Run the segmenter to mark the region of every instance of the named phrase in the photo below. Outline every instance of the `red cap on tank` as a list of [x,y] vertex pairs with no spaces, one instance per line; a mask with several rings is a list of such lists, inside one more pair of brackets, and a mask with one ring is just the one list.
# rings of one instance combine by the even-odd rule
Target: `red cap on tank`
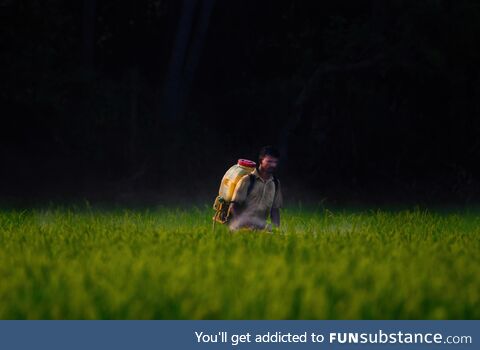
[[238,159],[238,165],[248,167],[255,167],[256,165],[256,163],[250,160],[244,159]]

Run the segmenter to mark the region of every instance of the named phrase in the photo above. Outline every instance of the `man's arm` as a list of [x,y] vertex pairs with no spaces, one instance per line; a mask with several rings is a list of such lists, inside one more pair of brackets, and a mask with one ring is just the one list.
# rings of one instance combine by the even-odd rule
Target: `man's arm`
[[271,220],[274,226],[279,227],[280,225],[280,209],[278,208],[272,208],[271,211],[270,216],[271,214]]
[[283,197],[280,184],[280,182],[277,178],[276,194],[275,192],[274,200],[270,213],[270,217],[272,222],[274,226],[279,227],[280,225],[280,209],[283,205]]

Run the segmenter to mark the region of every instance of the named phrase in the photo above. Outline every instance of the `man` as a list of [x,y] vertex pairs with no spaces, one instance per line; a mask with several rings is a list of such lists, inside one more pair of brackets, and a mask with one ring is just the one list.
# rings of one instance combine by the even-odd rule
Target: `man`
[[274,226],[279,227],[280,223],[280,209],[283,204],[282,194],[280,188],[280,182],[273,175],[278,166],[279,160],[279,152],[271,146],[265,146],[260,150],[258,164],[257,168],[250,174],[246,175],[240,179],[235,189],[229,209],[230,218],[229,223],[229,227],[234,230],[240,228],[261,229],[271,229],[266,221],[269,215]]

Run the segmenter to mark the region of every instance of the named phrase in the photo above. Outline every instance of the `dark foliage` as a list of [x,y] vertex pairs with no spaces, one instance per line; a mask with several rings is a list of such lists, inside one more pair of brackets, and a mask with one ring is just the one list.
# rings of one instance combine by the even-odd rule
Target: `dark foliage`
[[1,192],[5,196],[101,196],[150,192],[189,197],[193,194],[214,196],[222,172],[238,158],[256,158],[260,146],[275,143],[284,155],[280,178],[291,195],[338,199],[452,200],[474,201],[480,193],[479,143],[480,75],[480,4],[474,0],[317,1],[283,0],[272,1],[152,0],[123,1],[87,0],[82,2],[1,0],[0,5],[4,30],[0,31],[0,99],[2,107],[1,148],[2,161]]

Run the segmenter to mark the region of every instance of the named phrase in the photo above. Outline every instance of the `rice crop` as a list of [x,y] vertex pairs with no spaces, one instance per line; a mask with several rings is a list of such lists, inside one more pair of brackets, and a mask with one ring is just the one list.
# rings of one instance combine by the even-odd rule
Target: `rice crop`
[[23,210],[4,209],[0,211],[0,319],[480,319],[480,219],[475,211],[440,213],[417,209],[395,211],[381,210],[329,210],[322,208],[289,207],[283,210],[281,228],[272,232],[230,231],[221,225],[212,230],[212,211],[209,206],[184,208],[164,207],[145,209],[106,209],[74,206]]

